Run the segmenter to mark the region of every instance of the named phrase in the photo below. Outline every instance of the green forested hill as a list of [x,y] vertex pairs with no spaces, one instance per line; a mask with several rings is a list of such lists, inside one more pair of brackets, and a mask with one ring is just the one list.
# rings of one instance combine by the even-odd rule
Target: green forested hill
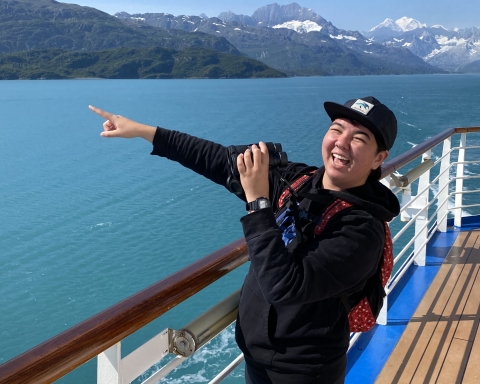
[[156,47],[152,48],[119,48],[110,50],[90,52],[74,52],[55,49],[43,50],[34,50],[0,55],[0,79],[54,79],[77,78],[106,78],[111,79],[128,78],[135,79],[142,78],[146,79],[165,78],[238,78],[261,77],[285,77],[286,75],[270,68],[266,65],[255,60],[241,56],[213,51],[202,48],[189,48],[179,51],[172,49]]
[[177,30],[170,31],[145,25],[128,25],[113,16],[93,8],[70,4],[62,3],[52,0],[0,0],[0,51],[5,53],[38,49],[82,50],[95,51],[121,47],[140,48],[159,46],[179,50],[189,47],[201,47],[226,53],[241,54],[225,37],[215,36],[199,32],[195,33]]

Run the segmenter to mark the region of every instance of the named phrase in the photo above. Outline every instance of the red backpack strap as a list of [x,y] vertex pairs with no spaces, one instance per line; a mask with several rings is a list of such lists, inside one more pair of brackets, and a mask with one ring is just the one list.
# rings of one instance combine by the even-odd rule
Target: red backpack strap
[[[351,308],[348,314],[349,327],[351,332],[366,332],[372,329],[376,323],[376,318],[373,313],[367,297],[363,297],[355,306]],[[388,223],[384,222],[385,236],[385,240],[382,258],[380,262],[381,280],[382,286],[385,287],[391,275],[393,268],[393,250],[391,234]],[[324,229],[330,219],[337,213],[354,205],[341,199],[337,199],[328,206],[322,214],[320,223],[316,226],[314,231],[315,235],[319,235]],[[343,301],[347,298],[343,297],[341,298],[348,310],[347,304]]]
[[[372,329],[376,323],[376,318],[372,311],[370,304],[367,297],[363,297],[360,302],[351,309],[348,314],[349,326],[351,332],[366,332]],[[382,286],[385,287],[391,275],[394,260],[393,257],[391,233],[387,222],[384,222],[385,234],[385,241],[381,264],[381,270],[380,275]]]
[[393,268],[394,261],[393,252],[393,246],[390,229],[388,223],[384,221],[385,235],[385,240],[383,256],[381,263],[381,278],[382,286],[385,287],[391,275]]
[[349,208],[353,206],[353,204],[343,200],[336,199],[325,209],[321,216],[321,220],[319,224],[317,224],[314,230],[314,235],[319,235],[324,229],[328,222],[334,215],[343,210]]
[[[314,175],[316,171],[313,171],[309,174],[300,176],[300,177],[293,182],[291,183],[290,187],[296,192],[305,185],[309,178]],[[282,193],[279,197],[277,207],[278,205],[278,209],[282,208],[283,206],[290,197],[291,196],[291,192],[290,188],[287,187]]]

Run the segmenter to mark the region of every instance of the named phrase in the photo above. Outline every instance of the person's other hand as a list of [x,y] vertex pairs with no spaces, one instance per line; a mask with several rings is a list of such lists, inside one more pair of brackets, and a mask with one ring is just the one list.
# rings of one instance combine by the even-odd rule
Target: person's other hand
[[237,166],[240,176],[240,180],[245,193],[247,202],[253,201],[260,197],[269,197],[269,183],[268,179],[269,165],[269,153],[266,144],[260,141],[259,145],[252,145],[251,149],[247,149],[244,154],[239,154],[237,157]]
[[103,124],[104,131],[101,132],[101,136],[110,138],[113,137],[130,138],[141,137],[151,142],[152,142],[156,131],[155,127],[139,123],[119,115],[115,115],[90,105],[88,108],[107,120]]

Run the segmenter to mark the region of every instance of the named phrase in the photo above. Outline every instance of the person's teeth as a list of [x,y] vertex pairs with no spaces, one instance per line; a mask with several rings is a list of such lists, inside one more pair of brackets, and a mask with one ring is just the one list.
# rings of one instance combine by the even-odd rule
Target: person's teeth
[[348,161],[348,159],[342,156],[337,154],[333,154],[333,157],[338,158],[338,159]]

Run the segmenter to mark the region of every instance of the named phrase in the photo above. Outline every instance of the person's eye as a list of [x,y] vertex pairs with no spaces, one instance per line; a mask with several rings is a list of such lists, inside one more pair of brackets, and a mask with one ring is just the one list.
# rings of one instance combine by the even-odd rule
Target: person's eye
[[364,138],[360,136],[359,138],[359,136],[355,136],[354,139],[359,142],[363,143],[367,143],[366,142]]

